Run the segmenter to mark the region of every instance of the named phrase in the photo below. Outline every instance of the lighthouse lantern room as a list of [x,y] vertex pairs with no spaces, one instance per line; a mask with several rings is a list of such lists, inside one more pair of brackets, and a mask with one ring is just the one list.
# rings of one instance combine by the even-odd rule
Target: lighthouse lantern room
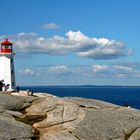
[[13,44],[6,39],[5,41],[1,43],[0,52],[0,80],[3,80],[4,84],[3,90],[6,91],[14,91],[15,89],[16,84],[15,83],[15,77],[14,62],[14,57],[15,53],[13,51]]

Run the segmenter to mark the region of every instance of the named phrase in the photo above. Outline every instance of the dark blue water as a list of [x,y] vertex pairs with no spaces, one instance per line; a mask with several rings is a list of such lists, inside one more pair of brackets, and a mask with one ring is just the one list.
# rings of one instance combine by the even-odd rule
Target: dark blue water
[[28,86],[24,87],[21,87],[22,90],[26,90],[27,89],[33,90],[35,92],[47,92],[55,95],[60,97],[71,96],[82,97],[87,98],[96,99],[113,103],[120,105],[124,105],[126,104],[134,108],[140,109],[140,87],[136,87],[118,86],[42,86]]

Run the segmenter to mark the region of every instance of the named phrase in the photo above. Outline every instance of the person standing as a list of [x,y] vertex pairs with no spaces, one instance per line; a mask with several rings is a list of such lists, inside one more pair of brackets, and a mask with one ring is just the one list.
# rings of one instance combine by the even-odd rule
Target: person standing
[[4,80],[0,80],[0,91],[3,91],[4,82],[3,84]]
[[16,88],[16,92],[19,92],[20,91],[20,87],[18,85]]

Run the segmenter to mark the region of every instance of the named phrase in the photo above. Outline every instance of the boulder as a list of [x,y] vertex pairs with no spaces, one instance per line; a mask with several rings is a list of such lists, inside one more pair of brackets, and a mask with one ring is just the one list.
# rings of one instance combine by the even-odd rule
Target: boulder
[[49,96],[51,97],[46,97],[39,99],[33,103],[30,107],[26,109],[26,114],[31,116],[43,114],[43,118],[42,120],[33,124],[33,127],[40,132],[40,140],[96,140],[140,140],[140,111],[138,110],[120,106],[109,103],[96,100],[87,99],[81,98],[63,98],[53,97]]
[[11,116],[6,115],[8,114],[0,114],[0,140],[18,140],[18,139],[22,140],[27,139],[25,140],[30,140],[33,136],[33,130],[31,126],[15,120],[16,119]]
[[4,94],[0,94],[0,110],[13,110],[18,111],[22,110],[27,107],[27,103],[30,103],[36,100],[38,98],[36,97],[25,97],[10,95]]
[[30,106],[32,102],[36,100],[38,98],[32,97],[23,97],[10,95],[4,94],[0,94],[0,140],[31,140],[33,137],[34,129],[30,125],[23,123],[17,120],[20,120],[20,117],[22,117],[25,115],[22,113],[18,111],[23,111],[25,107]]

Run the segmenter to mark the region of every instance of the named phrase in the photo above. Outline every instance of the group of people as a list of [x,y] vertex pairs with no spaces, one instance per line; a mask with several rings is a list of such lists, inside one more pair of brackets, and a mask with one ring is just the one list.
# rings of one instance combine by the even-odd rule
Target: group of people
[[8,87],[9,89],[9,84],[6,85],[4,82],[4,80],[0,80],[0,91],[7,91]]
[[[4,81],[5,80],[0,80],[0,92],[3,91],[8,91],[10,85],[9,84],[5,84]],[[15,90],[17,92],[21,91],[20,90],[20,87],[18,85]]]

